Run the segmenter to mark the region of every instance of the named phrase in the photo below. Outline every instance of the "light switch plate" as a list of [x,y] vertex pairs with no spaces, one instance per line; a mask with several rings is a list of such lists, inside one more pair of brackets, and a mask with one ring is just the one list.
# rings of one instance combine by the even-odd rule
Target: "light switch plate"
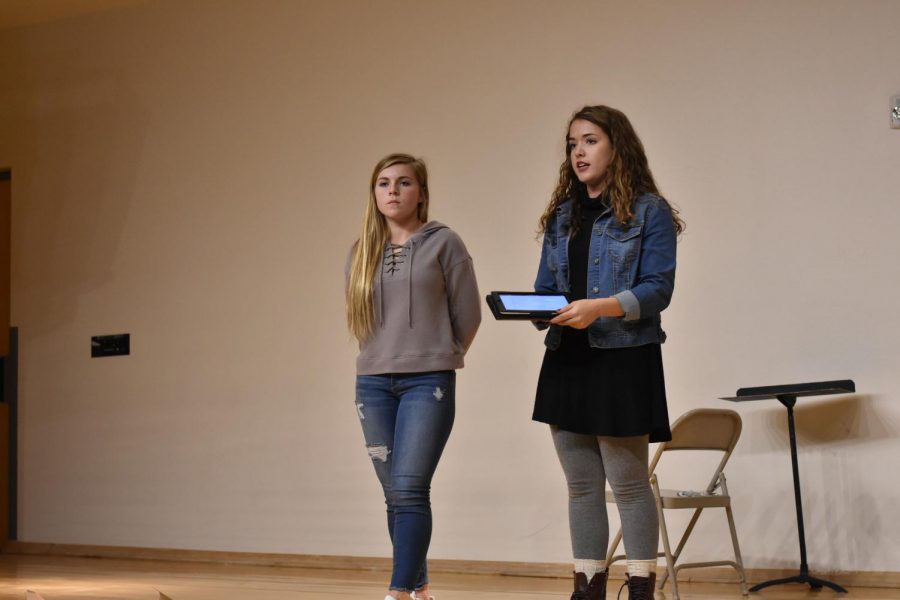
[[891,127],[895,129],[900,129],[900,95],[896,95],[891,100]]

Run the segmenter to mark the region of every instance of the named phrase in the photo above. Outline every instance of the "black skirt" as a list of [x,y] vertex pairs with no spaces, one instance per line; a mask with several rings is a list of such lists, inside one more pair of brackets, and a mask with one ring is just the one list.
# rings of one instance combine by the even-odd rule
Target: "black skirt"
[[539,378],[533,415],[535,421],[544,422],[575,433],[617,437],[649,435],[649,442],[667,441],[671,439],[669,424],[660,343],[634,347],[607,349],[590,348],[586,330],[564,328],[560,347],[557,351],[546,349]]

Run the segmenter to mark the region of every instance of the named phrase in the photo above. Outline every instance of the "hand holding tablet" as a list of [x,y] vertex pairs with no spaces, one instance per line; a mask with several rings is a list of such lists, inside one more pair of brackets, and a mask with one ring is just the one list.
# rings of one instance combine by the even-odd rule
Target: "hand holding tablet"
[[568,298],[563,293],[494,291],[487,295],[486,300],[496,320],[548,320],[553,318],[558,310],[569,304]]

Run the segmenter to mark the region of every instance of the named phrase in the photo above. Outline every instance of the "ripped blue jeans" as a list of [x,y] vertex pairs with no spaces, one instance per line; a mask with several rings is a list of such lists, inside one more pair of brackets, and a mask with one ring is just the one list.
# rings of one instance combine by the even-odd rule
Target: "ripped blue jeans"
[[430,501],[430,484],[453,424],[455,413],[455,371],[356,376],[356,405],[368,452],[383,490],[387,507],[388,530],[393,546],[393,568],[390,589],[405,592],[421,589],[428,583],[426,557],[431,538],[432,520]]

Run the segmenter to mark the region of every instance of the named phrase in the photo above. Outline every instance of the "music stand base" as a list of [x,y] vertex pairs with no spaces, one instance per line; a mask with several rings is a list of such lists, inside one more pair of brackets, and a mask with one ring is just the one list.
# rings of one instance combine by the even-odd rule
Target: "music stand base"
[[824,587],[828,587],[833,590],[840,593],[847,593],[846,589],[830,581],[820,579],[804,573],[798,575],[780,579],[771,580],[757,584],[750,588],[749,592],[757,592],[764,588],[775,585],[794,583],[809,584],[812,589],[816,590]]

